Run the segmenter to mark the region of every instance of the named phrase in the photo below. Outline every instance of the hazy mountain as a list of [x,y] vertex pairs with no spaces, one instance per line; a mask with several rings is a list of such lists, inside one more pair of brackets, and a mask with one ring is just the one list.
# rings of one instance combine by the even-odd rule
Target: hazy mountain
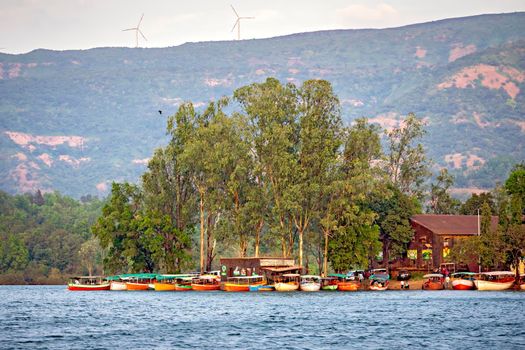
[[80,51],[59,51],[37,50],[21,55],[0,54],[0,189],[16,192],[40,189],[56,189],[75,196],[90,193],[104,193],[113,180],[137,180],[154,148],[165,143],[165,117],[174,113],[181,101],[190,100],[200,105],[224,95],[229,95],[238,87],[273,76],[281,80],[300,84],[304,79],[321,78],[331,81],[342,103],[347,121],[364,115],[386,127],[395,126],[401,116],[413,112],[427,120],[429,132],[425,140],[428,153],[436,163],[454,169],[459,187],[492,187],[498,179],[504,179],[511,163],[525,159],[525,13],[458,18],[383,30],[342,30],[305,33],[267,39],[219,42],[188,43],[181,46],[157,49],[99,48]]

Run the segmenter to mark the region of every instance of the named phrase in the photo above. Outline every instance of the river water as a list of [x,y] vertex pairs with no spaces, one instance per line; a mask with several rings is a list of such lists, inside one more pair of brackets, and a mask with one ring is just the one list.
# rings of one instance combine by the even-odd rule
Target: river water
[[525,349],[525,292],[421,291],[283,293],[171,292],[70,292],[63,286],[0,286],[0,349],[137,349],[152,348],[161,349],[184,348],[211,349],[233,348],[250,349],[340,349],[355,348],[359,349],[420,348],[454,349],[463,348]]

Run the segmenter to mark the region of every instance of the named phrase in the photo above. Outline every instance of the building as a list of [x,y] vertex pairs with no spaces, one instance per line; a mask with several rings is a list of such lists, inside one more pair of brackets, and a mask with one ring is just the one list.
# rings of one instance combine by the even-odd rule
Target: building
[[299,266],[295,265],[295,261],[293,258],[273,257],[238,257],[236,258],[221,258],[220,261],[221,268],[220,272],[221,276],[221,282],[226,282],[229,277],[247,276],[258,275],[265,276],[269,282],[273,281],[277,276],[286,273],[300,272],[303,269]]
[[[450,250],[454,245],[455,241],[460,238],[469,237],[478,235],[479,229],[478,216],[474,215],[445,215],[421,214],[412,216],[410,220],[411,225],[415,233],[412,240],[409,244],[406,257],[397,260],[392,267],[395,269],[400,267],[423,271],[429,271],[440,267],[442,263],[455,263],[449,259]],[[478,271],[478,261],[472,261],[462,268],[468,268],[469,271]],[[498,221],[498,216],[492,216],[492,228],[496,229]]]

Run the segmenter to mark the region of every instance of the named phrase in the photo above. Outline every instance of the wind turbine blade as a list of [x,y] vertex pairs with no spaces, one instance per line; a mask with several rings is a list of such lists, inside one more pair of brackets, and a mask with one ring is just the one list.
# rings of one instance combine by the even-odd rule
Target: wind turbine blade
[[255,17],[240,17],[240,19],[255,19]]
[[137,28],[139,28],[144,16],[144,12],[141,17],[137,26]]
[[139,28],[138,31],[145,40],[147,41],[147,40],[143,33],[142,34],[142,30],[141,32]]
[[233,5],[230,5],[233,11],[238,18],[240,17],[237,12],[234,8]]
[[128,31],[137,30],[137,28],[131,28],[122,30],[123,31]]
[[231,32],[233,32],[233,31],[238,24],[240,19],[237,19],[237,20],[232,28]]

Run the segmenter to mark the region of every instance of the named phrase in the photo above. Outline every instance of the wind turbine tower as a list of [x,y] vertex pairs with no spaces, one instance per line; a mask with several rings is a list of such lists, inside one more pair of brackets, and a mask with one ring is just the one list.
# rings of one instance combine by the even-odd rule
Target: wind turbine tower
[[140,29],[140,26],[144,15],[143,13],[136,27],[135,27],[122,30],[123,31],[135,31],[136,43],[135,49],[136,48],[138,47],[138,42],[139,36],[138,38],[139,33],[146,41],[148,40],[146,38]]
[[253,19],[256,17],[243,17],[239,16],[239,15],[233,6],[234,5],[230,5],[237,18],[237,19],[231,31],[233,32],[233,31],[237,25],[237,40],[240,40],[240,34],[241,20],[244,19]]

